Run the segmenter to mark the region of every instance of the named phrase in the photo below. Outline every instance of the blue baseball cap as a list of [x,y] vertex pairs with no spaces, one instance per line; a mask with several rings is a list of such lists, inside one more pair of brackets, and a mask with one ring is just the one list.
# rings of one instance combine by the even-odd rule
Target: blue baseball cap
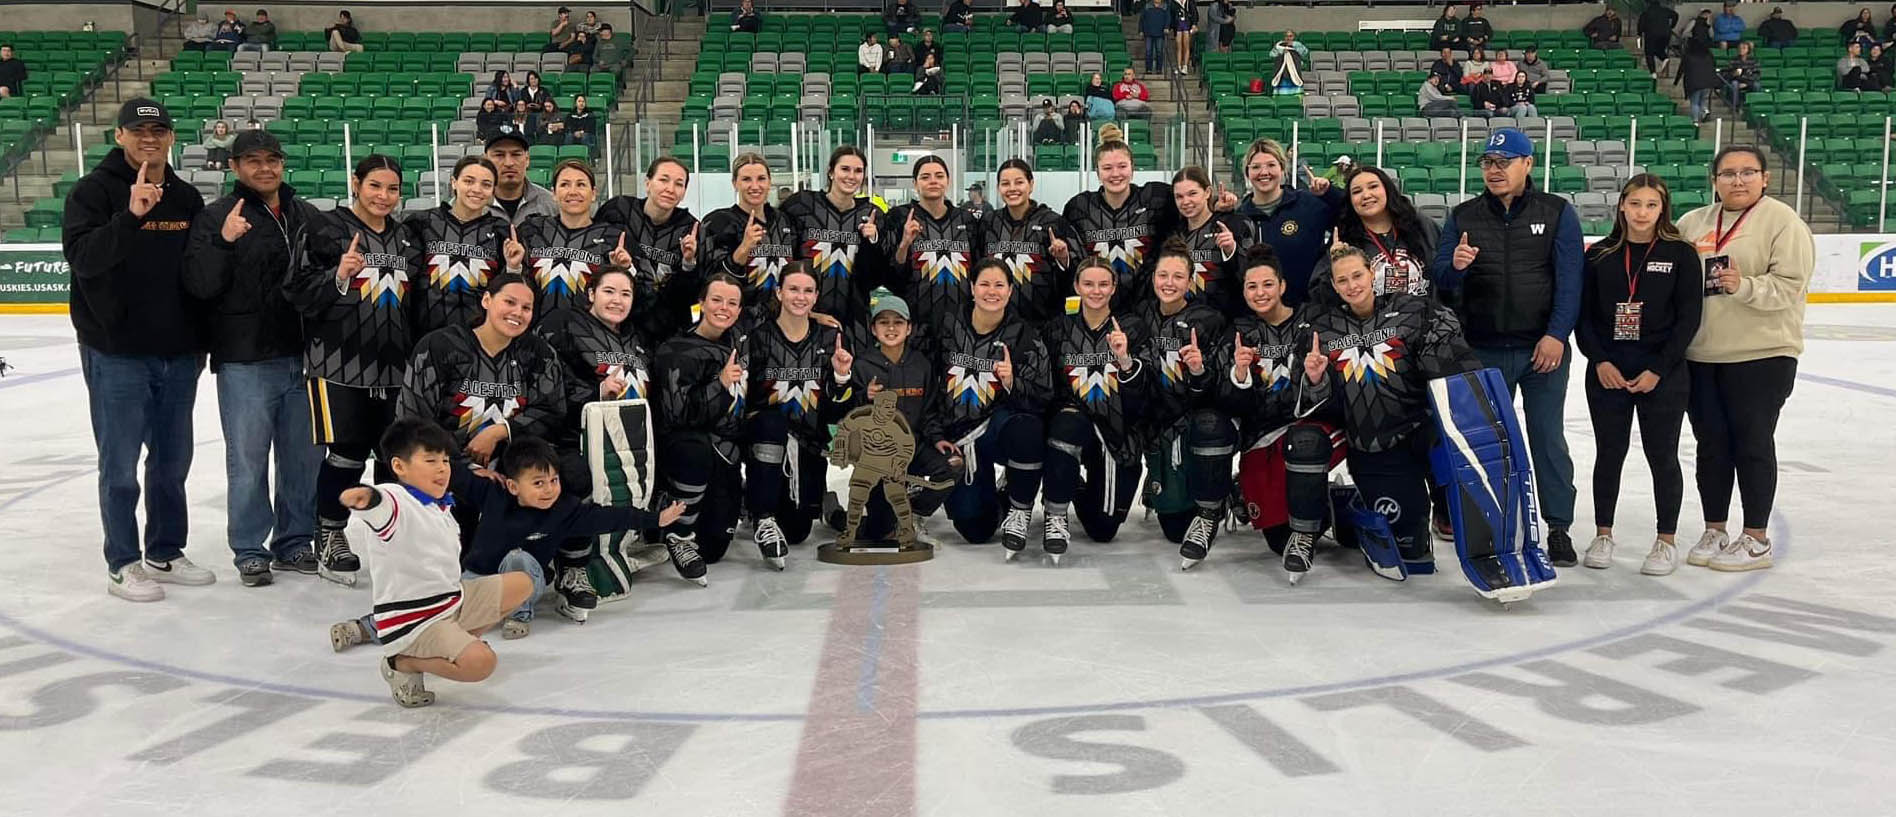
[[1504,128],[1495,131],[1489,136],[1483,151],[1483,155],[1496,155],[1511,159],[1515,158],[1532,157],[1534,150],[1533,143],[1527,135],[1520,130],[1512,128]]

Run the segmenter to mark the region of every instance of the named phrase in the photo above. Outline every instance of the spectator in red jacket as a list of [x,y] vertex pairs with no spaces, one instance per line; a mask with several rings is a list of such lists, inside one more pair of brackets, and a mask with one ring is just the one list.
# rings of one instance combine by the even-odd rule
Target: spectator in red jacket
[[1149,115],[1150,111],[1148,89],[1136,77],[1133,69],[1129,67],[1124,71],[1121,81],[1114,85],[1112,93],[1116,108],[1122,116],[1139,117]]

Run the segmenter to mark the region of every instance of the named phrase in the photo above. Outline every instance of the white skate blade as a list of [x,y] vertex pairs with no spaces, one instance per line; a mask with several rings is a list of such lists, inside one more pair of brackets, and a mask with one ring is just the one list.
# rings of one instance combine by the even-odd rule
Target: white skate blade
[[1386,567],[1380,566],[1366,559],[1365,563],[1373,573],[1387,580],[1401,582],[1406,580],[1407,576],[1401,567]]
[[1004,552],[1004,561],[1009,562],[1014,561],[1021,551],[1006,549]]
[[1181,571],[1188,571],[1202,562],[1202,559],[1195,559],[1182,557],[1180,565]]
[[689,580],[702,587],[708,587],[708,577],[700,577],[695,579]]
[[1307,572],[1299,572],[1286,570],[1286,577],[1289,584],[1295,587],[1307,574]]
[[785,570],[787,566],[787,562],[786,557],[770,557],[765,560],[775,569],[780,572]]
[[1058,567],[1062,560],[1064,554],[1050,553],[1048,555],[1053,566]]
[[562,600],[556,607],[556,611],[562,616],[578,624],[585,624],[588,618],[589,611],[581,608],[575,607]]
[[1551,580],[1529,585],[1509,587],[1491,590],[1476,590],[1477,594],[1484,598],[1498,602],[1505,605],[1527,600],[1536,592],[1554,586],[1558,580]]
[[318,566],[319,577],[337,584],[353,588],[357,583],[358,572],[344,571],[335,571],[325,566]]

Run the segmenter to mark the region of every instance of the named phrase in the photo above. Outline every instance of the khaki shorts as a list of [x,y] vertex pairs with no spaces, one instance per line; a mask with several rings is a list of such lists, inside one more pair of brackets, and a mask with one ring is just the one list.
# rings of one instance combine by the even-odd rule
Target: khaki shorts
[[492,575],[462,581],[462,601],[454,613],[429,624],[401,654],[419,658],[441,658],[453,661],[470,645],[480,640],[469,632],[490,627],[500,622],[508,611],[502,608],[503,575]]

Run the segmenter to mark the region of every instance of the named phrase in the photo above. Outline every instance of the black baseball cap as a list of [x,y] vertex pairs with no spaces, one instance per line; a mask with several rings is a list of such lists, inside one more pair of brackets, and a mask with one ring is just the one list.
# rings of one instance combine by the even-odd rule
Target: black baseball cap
[[524,135],[516,128],[511,125],[504,125],[485,141],[484,150],[491,150],[500,144],[508,142],[516,143],[523,148],[530,150],[532,146]]
[[254,152],[264,152],[282,159],[285,155],[278,137],[266,130],[246,130],[239,133],[232,142],[229,155],[233,158],[239,158]]
[[173,120],[165,107],[156,100],[141,97],[126,101],[121,107],[117,121],[117,126],[122,129],[148,123],[157,123],[171,130],[174,126]]

